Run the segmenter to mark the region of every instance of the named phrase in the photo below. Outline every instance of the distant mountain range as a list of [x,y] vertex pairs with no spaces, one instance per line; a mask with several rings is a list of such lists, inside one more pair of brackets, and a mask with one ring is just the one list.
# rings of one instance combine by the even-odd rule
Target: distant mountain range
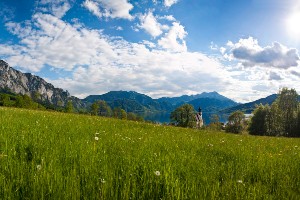
[[201,94],[188,96],[189,95],[184,95],[180,97],[165,97],[157,99],[153,99],[149,96],[132,91],[129,92],[125,91],[112,91],[102,95],[91,95],[85,98],[84,101],[92,103],[98,100],[103,100],[107,102],[111,107],[120,107],[129,112],[134,112],[138,113],[147,112],[157,112],[159,111],[170,112],[177,107],[186,103],[193,105],[195,109],[202,108],[203,112],[217,112],[223,109],[231,107],[238,105],[239,104],[230,99],[221,95],[216,92],[211,92],[209,93],[205,92]]
[[201,107],[204,114],[206,113],[207,117],[211,114],[216,113],[222,115],[227,115],[237,110],[240,110],[246,113],[251,113],[255,108],[255,104],[272,104],[277,96],[276,94],[251,102],[243,104],[240,104],[216,92],[205,92],[195,95],[185,95],[178,97],[163,97],[158,99],[154,99],[144,94],[142,94],[132,91],[113,91],[100,95],[91,95],[83,99],[72,96],[66,91],[59,88],[55,88],[52,84],[48,83],[43,79],[28,73],[23,73],[10,67],[6,62],[0,60],[0,91],[9,91],[18,94],[26,94],[32,97],[36,96],[38,94],[41,101],[59,106],[65,106],[68,101],[72,101],[73,105],[77,110],[84,109],[88,110],[93,102],[100,100],[104,100],[113,108],[120,107],[129,112],[133,112],[138,114],[149,113],[157,113],[161,112],[168,114],[177,107],[186,103],[193,105],[196,110]]

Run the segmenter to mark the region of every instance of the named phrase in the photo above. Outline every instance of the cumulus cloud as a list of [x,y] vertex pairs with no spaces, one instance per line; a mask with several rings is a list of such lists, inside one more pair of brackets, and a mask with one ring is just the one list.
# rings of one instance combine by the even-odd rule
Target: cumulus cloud
[[292,70],[290,73],[295,76],[300,78],[300,72]]
[[56,1],[50,0],[40,0],[42,1],[37,1],[38,7],[37,5],[37,10],[40,11],[44,12],[48,12],[55,16],[59,18],[62,18],[71,7],[71,0],[54,0]]
[[[85,28],[74,24],[69,24],[54,16],[48,14],[38,13],[33,16],[32,22],[23,24],[13,23],[9,23],[9,30],[15,34],[20,40],[20,45],[0,45],[0,56],[4,58],[12,67],[20,67],[27,71],[39,72],[43,67],[50,67],[56,69],[63,69],[72,73],[71,78],[61,78],[57,80],[48,80],[57,86],[69,90],[72,94],[80,97],[84,97],[89,94],[97,94],[113,90],[133,90],[145,93],[154,97],[166,96],[167,95],[173,96],[190,93],[197,93],[203,91],[221,90],[228,86],[227,80],[231,78],[227,72],[222,69],[222,65],[217,61],[203,54],[196,52],[189,52],[185,51],[181,52],[165,51],[160,48],[156,48],[154,43],[146,41],[142,43],[131,43],[121,38],[112,38],[97,30]],[[176,37],[183,38],[185,34],[180,34],[178,32]],[[174,24],[174,27],[180,28],[179,24]],[[29,33],[24,34],[24,31]]]
[[83,6],[91,12],[91,13],[100,18],[102,17],[102,14],[99,7],[99,4],[96,2],[88,0],[86,0],[83,4]]
[[278,80],[276,81],[281,80],[284,79],[280,76],[281,75],[275,72],[271,71],[269,75],[269,80]]
[[250,37],[247,39],[240,39],[238,43],[229,42],[228,41],[226,51],[223,46],[221,50],[224,56],[228,58],[232,58],[242,62],[242,64],[246,67],[260,66],[261,67],[270,67],[282,69],[286,69],[297,66],[300,59],[297,49],[289,48],[275,41],[271,46],[261,47],[256,39]]
[[177,22],[173,22],[172,25],[172,26],[168,32],[158,41],[158,44],[163,48],[171,51],[178,52],[182,52],[187,51],[187,48],[186,43],[184,39],[186,37],[187,33],[184,29],[184,27]]
[[174,4],[178,2],[178,0],[164,0],[164,4],[166,7],[170,7]]
[[133,19],[133,16],[129,12],[133,9],[133,5],[126,0],[85,0],[82,5],[86,8],[96,16],[100,18],[100,17],[113,18],[119,18],[131,20]]
[[163,29],[169,28],[165,26],[164,26],[157,21],[157,20],[151,11],[150,11],[146,14],[142,15],[139,17],[140,21],[140,24],[137,26],[142,29],[143,29],[153,37],[155,38],[163,33]]

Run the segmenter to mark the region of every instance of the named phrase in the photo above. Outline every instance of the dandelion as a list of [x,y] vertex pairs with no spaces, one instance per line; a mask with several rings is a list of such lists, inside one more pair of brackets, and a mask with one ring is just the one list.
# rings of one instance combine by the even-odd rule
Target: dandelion
[[36,166],[37,170],[41,170],[42,166],[40,165],[38,165]]
[[156,176],[160,176],[161,175],[160,171],[156,171],[154,172]]
[[98,141],[100,139],[97,137],[95,137],[95,140]]

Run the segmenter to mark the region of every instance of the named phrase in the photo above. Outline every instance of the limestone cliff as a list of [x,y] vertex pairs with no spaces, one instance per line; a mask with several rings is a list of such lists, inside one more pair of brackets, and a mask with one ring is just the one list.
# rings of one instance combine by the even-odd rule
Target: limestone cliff
[[38,98],[40,101],[53,104],[57,106],[65,106],[68,101],[72,101],[74,107],[78,109],[84,108],[87,106],[86,103],[79,99],[70,95],[67,91],[59,88],[55,88],[52,84],[48,83],[43,79],[37,76],[33,75],[29,73],[23,73],[10,67],[4,60],[0,60],[0,89],[8,89],[12,92],[18,94],[26,94],[33,98]]

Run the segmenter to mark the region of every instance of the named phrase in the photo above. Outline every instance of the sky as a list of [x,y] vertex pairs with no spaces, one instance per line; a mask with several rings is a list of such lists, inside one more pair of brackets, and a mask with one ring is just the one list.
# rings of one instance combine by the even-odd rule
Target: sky
[[0,0],[0,58],[16,69],[42,77],[55,86],[69,91],[71,95],[83,98],[89,95],[102,94],[111,91],[134,91],[148,95],[153,98],[189,95],[215,91],[238,102],[249,102],[278,92],[283,87],[295,88],[300,94],[300,59],[299,55],[300,45],[300,0],[138,0]]

